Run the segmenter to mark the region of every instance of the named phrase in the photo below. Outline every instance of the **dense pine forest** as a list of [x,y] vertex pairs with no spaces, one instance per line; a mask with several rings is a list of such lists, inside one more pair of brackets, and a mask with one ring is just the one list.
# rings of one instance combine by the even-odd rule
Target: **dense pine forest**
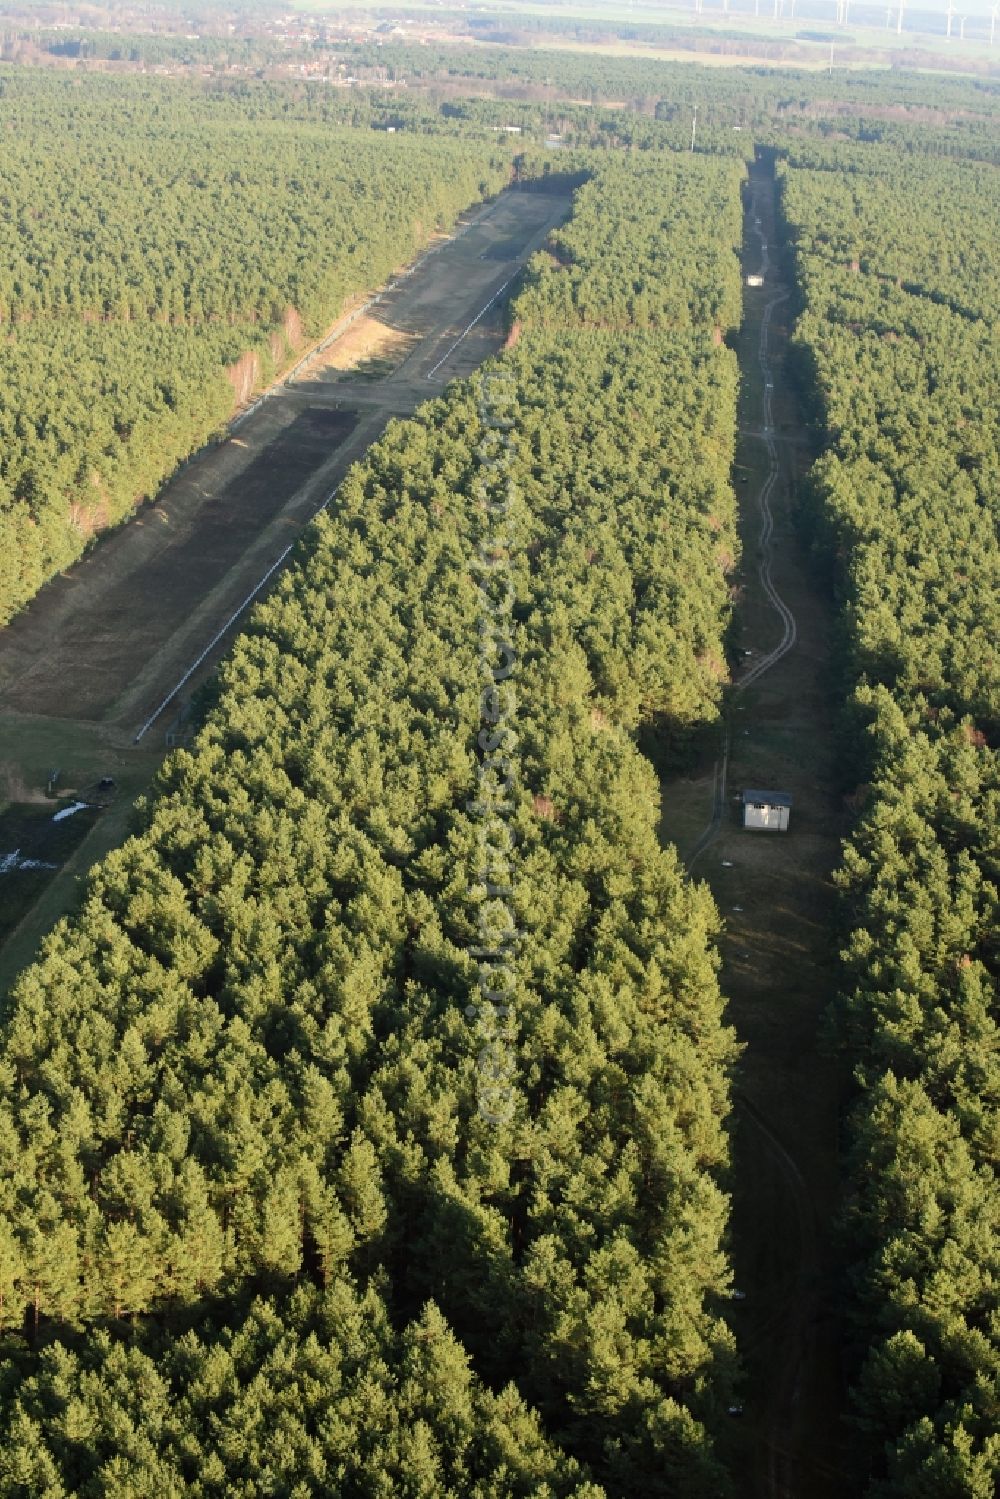
[[1000,488],[1000,273],[997,250],[1000,192],[995,170],[972,164],[918,164],[883,147],[859,145],[792,153],[783,173],[783,205],[795,246],[803,310],[797,328],[799,356],[815,387],[825,452],[813,470],[811,508],[818,550],[831,563],[842,616],[842,657],[851,701],[845,732],[856,817],[838,877],[842,897],[844,988],[836,1028],[858,1090],[848,1123],[846,1246],[857,1347],[854,1392],[860,1487],[880,1496],[993,1495],[1000,1477],[997,1164],[1000,1093],[996,1019],[1000,861],[998,616]]
[[[0,68],[0,121],[5,141],[0,233],[0,491],[0,625],[102,532],[126,518],[258,388],[353,298],[377,285],[466,207],[508,180],[514,147],[498,145],[502,130],[513,121],[529,155],[552,129],[569,145],[643,150],[688,149],[693,107],[699,107],[698,151],[744,159],[758,141],[808,140],[821,155],[831,135],[892,142],[909,152],[996,160],[996,87],[867,74],[830,81],[758,70],[723,76],[708,69],[508,49],[387,48],[344,50],[343,68],[406,82],[396,91],[271,84],[253,78],[203,81],[50,75],[16,67]],[[449,78],[466,91],[479,78],[555,88],[563,103],[455,97]],[[579,94],[617,107],[594,112]]]
[[[92,867],[0,1013],[0,1499],[180,1494],[712,1499],[803,1486],[814,1325],[796,1347],[746,1269],[742,1124],[754,1111],[744,1002],[786,1021],[782,944],[798,941],[778,895],[759,932],[724,882],[755,878],[770,901],[766,861],[703,858],[696,883],[664,836],[672,792],[697,802],[697,757],[723,736],[723,764],[702,779],[715,823],[727,815],[726,761],[782,743],[782,695],[755,702],[763,636],[753,578],[794,558],[838,623],[795,682],[836,702],[839,782],[828,834],[839,927],[804,939],[821,1015],[836,968],[838,992],[812,1063],[837,1071],[821,1168],[843,1188],[790,1202],[787,1170],[808,1177],[813,1140],[776,1125],[750,1162],[785,1153],[763,1195],[789,1237],[837,1229],[833,1287],[779,1284],[816,1322],[838,1303],[829,1410],[850,1407],[835,1483],[868,1499],[990,1499],[1000,1486],[1000,1233],[997,1007],[1000,915],[1000,305],[999,85],[890,71],[850,74],[707,68],[531,47],[324,43],[327,77],[279,78],[276,40],[70,32],[35,35],[58,61],[49,72],[0,64],[0,629],[104,531],[124,521],[333,321],[485,196],[556,184],[573,211],[510,288],[488,336],[503,353],[390,427],[346,477],[193,705],[193,730],[131,813],[130,836]],[[183,79],[71,70],[67,58],[115,58],[192,68]],[[781,216],[760,289],[740,287],[766,235],[774,157]],[[789,838],[816,836],[820,796],[803,775]],[[51,743],[70,745],[106,724],[65,721]],[[750,415],[775,384],[773,427]],[[773,296],[769,352],[756,320]],[[775,468],[756,490],[762,441]],[[737,963],[761,982],[745,1002]],[[730,660],[750,673],[731,695]],[[3,776],[21,751],[0,744]]]
[[[0,1040],[2,1406],[11,1437],[0,1452],[0,1493],[488,1495],[724,1495],[729,1485],[714,1448],[738,1371],[723,1307],[728,1290],[725,1120],[736,1050],[717,982],[715,905],[658,843],[658,781],[635,741],[640,722],[678,733],[719,713],[736,536],[731,485],[738,372],[722,336],[739,314],[740,164],[668,153],[654,159],[598,158],[553,252],[537,256],[515,310],[510,348],[493,366],[396,425],[355,469],[229,657],[195,746],[170,757],[129,841],[90,873],[80,911],[59,925],[16,988]],[[509,956],[501,997],[476,975],[482,953]],[[507,802],[503,838],[484,850],[481,808]],[[483,1055],[504,1105],[483,1109]]]
[[0,526],[0,623],[6,622],[52,574],[75,560],[91,537],[132,514],[184,458],[224,425],[237,407],[359,294],[380,284],[463,209],[505,183],[510,165],[490,143],[352,131],[283,115],[279,96],[268,90],[248,102],[115,81],[47,79],[14,70],[0,77],[0,127],[4,134],[4,177],[0,216]]

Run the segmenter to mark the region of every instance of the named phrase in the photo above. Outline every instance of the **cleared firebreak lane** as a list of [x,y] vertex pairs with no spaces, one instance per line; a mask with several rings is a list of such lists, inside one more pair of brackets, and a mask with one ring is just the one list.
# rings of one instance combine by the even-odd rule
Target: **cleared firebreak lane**
[[[773,384],[769,360],[769,335],[774,308],[787,298],[788,291],[780,291],[768,299],[763,312],[758,343],[758,360],[763,383],[763,425],[761,435],[768,457],[768,472],[756,498],[761,520],[758,542],[760,558],[758,573],[765,594],[781,621],[783,633],[779,643],[756,663],[734,686],[734,693],[742,693],[768,671],[794,647],[797,639],[797,623],[792,611],[782,598],[774,582],[772,573],[774,520],[769,501],[781,473],[773,427],[772,394]],[[730,751],[730,728],[727,720],[724,724],[720,752],[713,770],[713,803],[710,821],[687,860],[689,870],[718,835],[726,805],[728,766]],[[760,275],[766,280],[770,265],[769,250],[756,208],[756,196],[751,201],[754,229],[761,243]]]
[[[806,1275],[817,1260],[815,1220],[808,1186],[795,1160],[753,1103],[741,1093],[733,1097],[744,1117],[760,1135],[791,1198],[799,1239],[799,1271],[785,1307],[785,1320],[789,1331],[788,1350],[773,1378],[778,1400],[772,1403],[772,1417],[763,1435],[764,1463],[761,1478],[769,1499],[806,1499],[796,1485],[797,1460],[783,1439],[785,1419],[794,1405],[800,1374],[805,1325],[810,1310],[801,1289]],[[796,645],[798,630],[794,613],[778,592],[772,573],[774,520],[770,502],[780,474],[772,405],[773,381],[768,350],[773,310],[790,295],[785,289],[769,297],[763,309],[757,353],[763,388],[761,437],[768,457],[768,471],[756,498],[760,516],[758,576],[765,595],[782,623],[782,639],[734,684],[734,694],[742,693],[776,665]],[[731,733],[728,717],[723,722],[720,751],[713,768],[713,798],[711,820],[687,859],[688,871],[718,836],[726,810]],[[752,230],[760,240],[760,273],[766,285],[771,260],[754,192],[751,197]]]

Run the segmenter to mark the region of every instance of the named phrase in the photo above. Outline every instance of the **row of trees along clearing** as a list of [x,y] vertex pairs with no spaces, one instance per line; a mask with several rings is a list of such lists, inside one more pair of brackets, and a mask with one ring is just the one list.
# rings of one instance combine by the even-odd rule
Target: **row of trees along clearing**
[[728,1075],[735,1049],[717,989],[714,904],[657,842],[658,784],[634,737],[640,723],[696,724],[717,714],[735,537],[732,489],[737,369],[719,333],[739,307],[740,164],[670,155],[601,161],[553,255],[538,257],[516,311],[520,336],[499,362],[512,392],[512,636],[518,656],[515,761],[513,905],[521,935],[508,1046],[515,1111],[507,1124],[477,1113],[479,1031],[464,1009],[477,989],[471,948],[495,909],[482,880],[472,812],[482,687],[474,558],[482,531],[483,377],[453,387],[389,433],[354,471],[222,668],[218,700],[192,750],[173,755],[133,837],[90,874],[80,910],[56,929],[17,986],[0,1041],[0,1293],[6,1342],[0,1494],[88,1492],[507,1496],[660,1494],[715,1499],[728,1488],[711,1440],[734,1379],[734,1344],[724,1321]]
[[844,988],[838,1028],[859,1089],[849,1117],[847,1240],[858,1356],[854,1388],[861,1485],[881,1499],[928,1495],[988,1499],[1000,1478],[1000,1199],[996,1178],[1000,1093],[997,1018],[1000,773],[996,746],[1000,722],[1000,552],[996,536],[1000,510],[1000,262],[997,255],[1000,185],[992,167],[916,162],[880,146],[856,144],[793,156],[783,175],[783,205],[794,241],[804,308],[795,337],[813,375],[828,449],[811,472],[818,540],[833,563],[842,612],[845,659],[853,689],[849,731],[857,773],[857,819],[839,874],[844,922]]
[[128,517],[141,502],[310,336],[318,334],[353,297],[379,284],[470,203],[504,184],[510,161],[490,142],[374,132],[367,120],[354,131],[284,116],[287,101],[277,89],[217,98],[193,89],[147,87],[147,80],[41,78],[15,71],[0,76],[0,126],[5,136],[0,240],[0,625],[6,622],[53,574],[74,561],[92,535]]

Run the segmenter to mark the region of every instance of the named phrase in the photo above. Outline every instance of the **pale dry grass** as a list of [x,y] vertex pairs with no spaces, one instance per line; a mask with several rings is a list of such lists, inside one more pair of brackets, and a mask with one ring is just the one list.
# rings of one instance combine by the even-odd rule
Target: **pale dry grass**
[[315,378],[325,372],[337,373],[351,371],[376,363],[387,370],[397,368],[416,341],[415,336],[390,327],[372,315],[364,314],[355,320],[336,341],[313,362],[309,370],[309,377]]

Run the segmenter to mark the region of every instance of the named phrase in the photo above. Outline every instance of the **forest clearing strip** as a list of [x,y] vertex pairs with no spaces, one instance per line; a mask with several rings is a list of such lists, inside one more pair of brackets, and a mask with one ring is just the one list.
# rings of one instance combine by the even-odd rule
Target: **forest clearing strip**
[[[208,643],[186,669],[174,685],[143,723],[133,738],[133,743],[137,744],[170,705],[262,591],[268,582],[287,560],[298,543],[297,539],[288,545],[267,569]],[[453,353],[517,277],[522,269],[520,264],[516,271],[502,283],[427,375],[427,380],[449,360]],[[339,481],[305,522],[308,526],[324,512],[335,497],[340,487]]]
[[[497,200],[493,198],[483,203],[477,212],[463,222],[452,232],[438,238],[436,242],[428,246],[376,291],[366,295],[361,303],[338,316],[322,335],[305,350],[291,367],[279,374],[251,401],[234,415],[225,429],[225,438],[232,438],[267,402],[294,385],[304,371],[319,357],[343,338],[356,321],[402,286],[433,257],[458,241],[489,214]],[[219,445],[218,440],[212,440],[184,458],[164,482],[163,488],[185,470],[204,453]]]
[[[763,1324],[755,1329],[755,1347],[766,1330],[776,1338],[775,1357],[768,1378],[769,1394],[763,1410],[757,1483],[770,1499],[802,1499],[800,1454],[791,1438],[792,1418],[800,1393],[812,1311],[809,1283],[816,1275],[819,1261],[814,1209],[808,1183],[780,1134],[742,1091],[733,1096],[743,1120],[749,1124],[790,1201],[789,1226],[795,1237],[794,1269],[790,1269],[784,1293]],[[797,645],[798,625],[794,612],[779,592],[773,577],[774,515],[770,504],[781,473],[774,427],[770,338],[774,310],[790,295],[786,288],[769,296],[762,311],[756,352],[761,382],[762,425],[754,434],[763,444],[768,466],[755,498],[760,519],[757,541],[759,552],[757,574],[763,596],[782,624],[781,639],[734,684],[729,711],[724,713],[717,756],[714,763],[711,819],[686,859],[689,872],[721,833],[727,811],[729,770],[733,747],[732,702],[771,671]],[[761,226],[756,188],[750,206],[752,229],[761,242],[760,274],[766,276],[770,266],[767,241]]]
[[[133,738],[133,743],[137,744],[168,708],[286,561],[298,543],[293,540],[281,553],[263,574],[143,723]],[[536,236],[532,236],[515,269],[490,296],[459,335],[425,375],[428,381],[447,363],[455,352],[522,272],[525,261],[532,251]],[[389,285],[387,291],[406,278],[443,245],[438,245],[429,250]],[[339,481],[307,520],[307,526],[327,509],[340,487]],[[302,368],[335,339],[331,337],[319,348],[313,350],[287,378],[286,384],[291,382],[297,370]],[[492,205],[488,205],[446,243],[452,243],[483,217]],[[358,315],[380,300],[384,293],[379,293],[356,311]],[[550,225],[546,224],[541,232],[547,235]]]
[[230,433],[239,429],[264,402],[285,387],[292,385],[312,362],[340,340],[354,323],[398,288],[444,248],[455,243],[488,214],[496,200],[490,198],[473,216],[462,222],[456,230],[426,248],[383,286],[366,297],[359,305],[340,316],[336,322],[321,338],[301,356],[294,366],[276,380],[249,406],[230,423]]
[[[353,394],[365,415],[358,421],[358,436],[367,427],[365,446],[375,439],[379,418],[409,415],[430,393],[420,371],[348,391],[338,382],[302,396],[300,387],[285,388],[235,439],[212,452],[149,512],[88,553],[77,570],[53,581],[35,607],[6,631],[0,654],[0,682],[6,708],[78,719],[118,718],[131,741],[138,732],[148,743],[150,715],[163,710],[192,679],[278,571],[294,535],[318,513],[347,464],[364,450],[356,439],[325,447],[322,409],[340,409]],[[461,328],[482,312],[482,304],[509,294],[510,286],[498,290],[495,277],[465,273],[471,252],[447,241],[418,279],[410,280],[398,306],[420,336],[425,358],[439,363],[441,333]],[[474,238],[492,242],[514,223],[524,225],[534,241],[569,204],[515,193],[479,213]],[[147,592],[154,609],[136,629],[122,629],[137,592]],[[489,327],[489,337],[475,339],[475,363],[501,341],[493,319],[479,318],[479,328]],[[458,361],[463,369],[473,361],[472,340]],[[182,567],[177,586],[170,577],[171,558]],[[274,470],[268,481],[267,456],[276,442]],[[252,504],[244,504],[246,482],[254,482]],[[295,423],[304,423],[301,452]],[[508,265],[499,273],[504,282],[515,268]]]
[[445,353],[426,374],[425,378],[430,381],[439,369],[447,362],[455,351],[497,301],[503,293],[519,275],[523,267],[519,264],[517,270],[501,284],[462,332],[454,341]]
[[[738,695],[768,672],[796,645],[797,625],[794,614],[775,587],[772,570],[774,517],[769,501],[781,473],[774,434],[772,400],[773,381],[769,355],[770,326],[774,308],[788,296],[787,289],[768,299],[762,314],[757,353],[762,384],[763,434],[769,469],[756,499],[760,515],[758,576],[765,595],[782,622],[782,638],[734,687]],[[737,1101],[762,1139],[790,1190],[799,1237],[799,1271],[787,1305],[785,1320],[790,1330],[786,1353],[773,1381],[778,1396],[772,1407],[783,1413],[793,1404],[798,1386],[807,1307],[802,1288],[804,1274],[816,1261],[812,1206],[806,1184],[796,1162],[759,1111],[742,1094]],[[765,1438],[767,1454],[767,1491],[771,1499],[793,1499],[794,1458],[776,1437],[776,1426],[782,1419],[770,1421]],[[760,274],[766,277],[770,264],[767,241],[761,228],[756,193],[753,198],[754,230],[761,243]],[[729,764],[731,728],[727,718],[723,728],[722,766]],[[720,829],[725,797],[703,846],[708,847]]]
[[[297,545],[297,541],[289,544],[267,570],[230,616],[145,721],[133,738],[133,744],[138,744],[147,732],[178,695],[186,684],[226,635],[242,614],[258,595],[272,576],[282,565]],[[313,519],[326,508],[335,493],[336,488],[323,502],[312,518]]]

